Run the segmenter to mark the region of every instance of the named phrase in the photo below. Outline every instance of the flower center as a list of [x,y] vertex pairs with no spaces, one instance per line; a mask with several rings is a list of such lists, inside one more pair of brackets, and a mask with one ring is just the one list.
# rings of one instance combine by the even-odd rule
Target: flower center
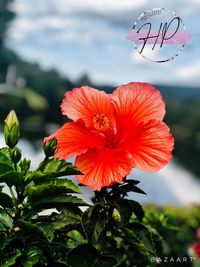
[[108,117],[101,113],[98,113],[94,116],[93,121],[94,127],[99,130],[105,130],[109,128],[110,127],[109,122],[109,121]]

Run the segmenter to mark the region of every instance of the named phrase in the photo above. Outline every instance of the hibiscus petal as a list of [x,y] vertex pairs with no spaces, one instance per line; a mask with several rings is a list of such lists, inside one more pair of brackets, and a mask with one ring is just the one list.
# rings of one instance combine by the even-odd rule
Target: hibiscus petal
[[75,121],[79,119],[83,119],[87,126],[93,127],[94,121],[94,116],[97,114],[102,114],[106,116],[110,120],[112,120],[113,114],[113,110],[111,102],[111,98],[110,95],[98,90],[88,86],[84,86],[79,88],[74,88],[74,89],[66,93],[62,103],[61,106],[62,113],[71,119]]
[[152,120],[147,123],[142,123],[139,125],[130,127],[130,131],[119,145],[123,147],[132,155],[132,162],[134,167],[140,169],[144,171],[157,171],[166,165],[170,160],[172,156],[172,152],[174,145],[174,140],[167,125],[163,122]]
[[115,110],[119,121],[124,125],[129,125],[131,120],[138,123],[148,121],[152,119],[162,120],[165,114],[165,105],[159,91],[154,88],[154,87],[147,83],[132,82],[127,84],[126,84],[119,87],[113,92],[112,99]]
[[78,120],[77,122],[73,122],[64,124],[61,128],[51,135],[49,137],[45,138],[45,142],[46,142],[51,139],[51,138],[56,137],[58,143],[58,147],[54,156],[63,159],[67,159],[70,157],[84,153],[90,148],[92,148],[101,147],[104,143],[105,142],[104,137],[97,132],[91,131],[87,128],[86,129],[85,125],[82,120]]
[[112,149],[104,148],[100,150],[92,149],[82,155],[77,156],[76,161],[75,159],[75,164],[78,168],[84,175],[77,176],[79,182],[95,190],[99,190],[104,187],[112,185],[114,183],[121,183],[124,177],[128,175],[132,169],[131,160],[127,153],[124,151],[119,151]]

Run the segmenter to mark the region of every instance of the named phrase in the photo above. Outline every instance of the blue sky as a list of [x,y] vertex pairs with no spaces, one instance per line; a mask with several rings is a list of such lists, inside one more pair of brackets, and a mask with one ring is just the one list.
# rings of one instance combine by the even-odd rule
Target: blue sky
[[[57,68],[60,72],[75,81],[82,73],[88,73],[93,81],[99,83],[107,83],[116,85],[132,81],[145,81],[153,83],[200,86],[200,47],[199,43],[200,39],[200,18],[198,12],[200,9],[200,0],[165,0],[161,1],[155,0],[70,0],[16,0],[12,7],[17,13],[17,17],[12,24],[9,30],[7,44],[24,58],[34,62],[38,62],[43,68],[47,69],[53,67]],[[182,53],[172,61],[162,64],[149,62],[138,55],[134,49],[133,44],[125,38],[130,32],[134,22],[143,11],[156,7],[163,7],[175,11],[183,19],[188,31],[192,34],[192,38],[188,43]]]

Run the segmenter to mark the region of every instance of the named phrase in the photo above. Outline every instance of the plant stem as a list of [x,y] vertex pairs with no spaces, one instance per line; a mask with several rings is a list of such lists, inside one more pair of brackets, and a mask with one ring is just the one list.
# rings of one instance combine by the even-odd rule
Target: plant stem
[[15,201],[16,203],[16,196],[15,196],[13,191],[11,186],[10,188],[9,186],[9,190],[10,192],[12,197]]
[[6,213],[9,217],[13,219],[12,215],[10,214],[6,208],[3,208]]

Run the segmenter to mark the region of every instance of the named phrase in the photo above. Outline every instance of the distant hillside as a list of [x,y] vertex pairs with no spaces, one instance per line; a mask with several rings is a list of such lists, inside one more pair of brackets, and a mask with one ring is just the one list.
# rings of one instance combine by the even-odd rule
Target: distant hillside
[[183,101],[187,99],[200,99],[200,88],[189,87],[177,86],[176,86],[158,85],[160,84],[154,86],[159,89],[161,92],[163,96],[166,101],[171,100],[179,101]]
[[[199,88],[193,87],[186,87],[173,85],[169,85],[153,84],[161,93],[165,101],[172,101],[170,100],[178,101],[182,101],[191,99],[200,99],[200,86]],[[116,87],[104,85],[97,85],[97,88],[102,89],[108,93],[112,93],[115,88]]]

